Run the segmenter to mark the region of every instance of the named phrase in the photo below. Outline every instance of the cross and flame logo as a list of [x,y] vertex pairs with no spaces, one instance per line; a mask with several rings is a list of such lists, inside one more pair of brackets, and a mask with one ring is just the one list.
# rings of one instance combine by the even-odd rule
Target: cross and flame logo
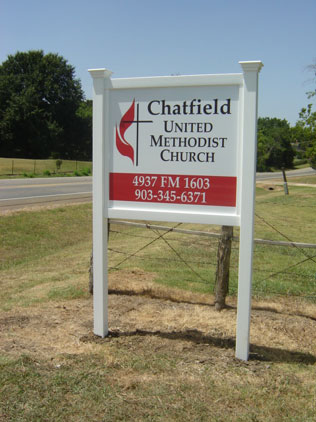
[[[133,165],[138,166],[138,159],[139,129],[139,123],[152,123],[152,120],[139,120],[139,103],[136,104],[136,119],[135,116],[135,98],[131,105],[122,117],[119,126],[116,125],[116,145],[118,152],[122,155],[128,157],[132,161]],[[132,124],[136,124],[136,142],[135,151],[131,144],[127,141],[125,137],[125,133]]]

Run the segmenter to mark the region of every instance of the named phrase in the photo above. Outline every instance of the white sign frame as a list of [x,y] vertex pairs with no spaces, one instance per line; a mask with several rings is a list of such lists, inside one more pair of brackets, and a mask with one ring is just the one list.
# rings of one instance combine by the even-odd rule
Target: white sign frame
[[[253,243],[255,188],[258,86],[258,75],[263,65],[261,61],[239,61],[243,71],[241,74],[227,74],[117,79],[111,79],[111,72],[106,69],[93,69],[89,70],[93,80],[93,258],[94,308],[94,333],[99,336],[104,337],[108,335],[108,259],[107,252],[108,218],[121,218],[164,221],[174,221],[223,225],[240,226],[240,241],[238,287],[237,325],[236,332],[236,357],[242,360],[248,360],[249,354]],[[110,142],[113,130],[110,126],[109,118],[110,112],[110,92],[114,90],[179,87],[191,87],[194,86],[239,86],[239,91],[238,158],[237,187],[237,205],[233,213],[225,212],[182,212],[171,210],[140,209],[133,207],[109,207],[109,200]]]

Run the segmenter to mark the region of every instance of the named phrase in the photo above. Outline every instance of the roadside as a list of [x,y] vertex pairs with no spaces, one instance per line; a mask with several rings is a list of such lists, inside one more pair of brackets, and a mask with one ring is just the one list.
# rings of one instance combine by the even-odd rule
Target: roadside
[[7,213],[16,210],[37,209],[40,207],[53,207],[92,201],[92,177],[68,177],[66,178],[46,178],[6,179],[0,181],[0,213]]
[[[288,178],[299,177],[316,175],[316,170],[309,167],[307,168],[298,169],[292,170],[286,170],[286,177]],[[256,179],[257,181],[270,179],[281,179],[283,180],[281,171],[277,172],[261,172],[256,173]]]
[[[24,178],[4,179],[0,180],[0,213],[4,213],[29,209],[38,209],[41,207],[53,207],[92,201],[92,176],[83,176],[81,177],[60,177]],[[316,187],[316,171],[311,168],[303,168],[305,169],[290,170],[286,172],[289,186],[303,186]],[[273,173],[257,173],[256,177],[258,186],[264,187],[268,189],[273,186],[283,185],[282,172],[275,172]]]

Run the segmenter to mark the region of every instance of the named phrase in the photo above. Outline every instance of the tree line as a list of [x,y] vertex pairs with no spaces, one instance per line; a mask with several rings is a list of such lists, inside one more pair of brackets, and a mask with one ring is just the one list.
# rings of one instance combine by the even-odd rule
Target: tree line
[[91,101],[85,100],[80,81],[75,78],[75,70],[65,59],[57,54],[46,54],[42,51],[31,51],[27,52],[21,52],[8,56],[7,60],[0,65],[0,157],[29,158],[47,158],[85,160],[91,160],[92,150],[91,142],[92,120],[92,114]]
[[[10,55],[0,66],[0,157],[43,159],[47,158],[81,160],[92,160],[92,105],[91,100],[85,100],[80,80],[75,78],[75,69],[62,57],[54,53],[45,54],[42,50],[36,51],[18,52],[14,55]],[[292,168],[294,164],[294,158],[308,161],[312,167],[316,168],[316,115],[310,102],[299,114],[298,122],[292,128],[287,121],[276,118],[258,118],[258,142],[257,171],[268,171],[274,168]],[[312,71],[316,83],[316,63],[308,68]],[[308,99],[313,99],[316,94],[316,90],[308,93]]]
[[[293,128],[289,124],[285,119],[269,118],[258,118],[258,125],[257,166],[257,171],[269,171],[274,168],[278,169],[283,168],[293,168],[295,157],[298,162],[308,162],[312,167],[316,169],[316,112],[312,110],[313,104],[310,102],[306,107],[301,109],[298,120]],[[313,74],[313,79],[316,83],[316,63],[308,67]],[[307,93],[307,98],[312,101],[316,94],[316,89]]]

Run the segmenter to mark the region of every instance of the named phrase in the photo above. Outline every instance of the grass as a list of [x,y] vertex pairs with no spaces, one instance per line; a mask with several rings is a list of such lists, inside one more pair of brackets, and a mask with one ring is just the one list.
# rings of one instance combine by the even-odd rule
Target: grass
[[[170,233],[158,239],[161,233],[124,226],[111,225],[109,265],[114,271],[118,264],[121,269],[140,268],[147,272],[156,274],[155,279],[157,283],[199,293],[213,293],[217,256],[217,239]],[[87,204],[82,206],[58,208],[39,212],[18,213],[0,219],[1,242],[0,269],[14,271],[36,265],[40,260],[79,245],[84,245],[89,252],[91,241],[91,206]],[[314,223],[315,195],[315,188],[292,187],[290,195],[285,196],[282,190],[270,191],[263,188],[257,188],[255,231],[255,238],[314,243],[316,238],[316,228]],[[312,301],[316,288],[316,265],[314,260],[307,258],[316,255],[315,249],[302,249],[277,246],[255,245],[253,287],[254,294],[262,297],[272,294],[310,296]],[[233,242],[230,277],[230,294],[235,295],[237,291],[239,243]],[[197,229],[219,231],[219,226],[201,226]],[[2,294],[3,303],[9,304],[7,291]],[[194,230],[195,225],[184,225]],[[65,291],[61,296],[71,294]],[[238,229],[233,233],[238,237]],[[13,287],[18,289],[19,282]],[[130,255],[129,259],[120,264]]]
[[[277,368],[270,368],[266,371],[245,366],[238,367],[231,365],[223,372],[223,365],[216,366],[196,364],[196,368],[191,368],[180,376],[181,384],[175,382],[179,377],[179,369],[180,359],[167,353],[152,356],[141,348],[138,359],[131,362],[126,344],[119,343],[121,366],[109,363],[99,355],[65,357],[62,365],[57,367],[53,364],[40,362],[25,356],[4,365],[5,370],[1,371],[1,382],[6,386],[2,391],[1,399],[3,420],[28,421],[109,421],[227,421],[298,421],[311,422],[315,420],[313,401],[315,393],[315,384],[303,383],[300,376],[307,370],[297,371],[284,367],[281,374]],[[13,404],[12,396],[20,398]],[[199,377],[194,376],[199,369]],[[227,378],[228,372],[231,384]],[[115,345],[110,352],[114,352]]]
[[[229,308],[218,314],[211,305],[218,242],[213,239],[170,233],[158,240],[110,272],[109,312],[111,335],[103,340],[92,335],[92,304],[88,289],[88,269],[91,250],[91,204],[39,210],[0,216],[0,286],[0,422],[31,422],[36,421],[55,422],[148,421],[314,422],[316,407],[316,347],[315,334],[316,308],[312,301],[304,296],[316,296],[316,265],[312,260],[290,268],[307,257],[295,248],[256,246],[254,257],[254,308],[252,312],[251,357],[249,363],[234,360],[235,301],[238,252],[238,243],[233,243]],[[315,242],[316,229],[314,224],[315,188],[292,187],[288,197],[282,191],[257,188],[255,237],[284,240],[283,233],[293,241]],[[110,241],[110,266],[114,268],[124,259],[158,237],[156,232],[111,224]],[[184,225],[188,228],[219,231],[219,227]],[[304,252],[312,256],[314,250],[305,248]],[[189,262],[191,269],[184,265],[182,259]]]
[[91,175],[92,163],[87,161],[63,160],[59,168],[56,163],[57,160],[52,159],[42,160],[23,159],[13,158],[0,158],[0,176],[7,177],[7,176],[18,177],[37,177],[39,176],[44,177],[69,174],[73,174],[78,176],[83,175]]
[[316,186],[316,175],[309,175],[311,176],[298,177],[294,177],[289,179],[288,182],[297,183],[311,184],[315,184]]
[[[169,233],[122,264],[122,268],[127,268],[131,266],[140,267],[147,271],[157,274],[156,281],[164,285],[185,289],[201,293],[213,293],[217,258],[217,239],[198,237]],[[262,188],[257,188],[257,195],[255,229],[255,237],[265,239],[311,243],[316,243],[316,228],[314,222],[314,210],[316,205],[314,188],[291,187],[291,195],[285,196],[282,189],[273,191]],[[262,297],[269,294],[315,296],[316,286],[316,249],[300,249],[292,247],[255,245],[254,258],[253,290],[254,294]],[[112,227],[113,232],[110,237],[110,246],[112,250],[110,257],[110,266],[114,267],[128,256],[133,254],[147,244],[158,238],[159,233],[149,232],[142,232],[133,228],[124,229],[116,227]],[[239,244],[234,241],[231,258],[230,279],[230,294],[235,295],[237,291]],[[200,226],[200,230],[219,231],[219,227],[209,226]],[[193,230],[197,226],[185,225]],[[308,256],[315,256],[314,260],[308,260]],[[237,237],[239,230],[235,228],[234,233]]]

